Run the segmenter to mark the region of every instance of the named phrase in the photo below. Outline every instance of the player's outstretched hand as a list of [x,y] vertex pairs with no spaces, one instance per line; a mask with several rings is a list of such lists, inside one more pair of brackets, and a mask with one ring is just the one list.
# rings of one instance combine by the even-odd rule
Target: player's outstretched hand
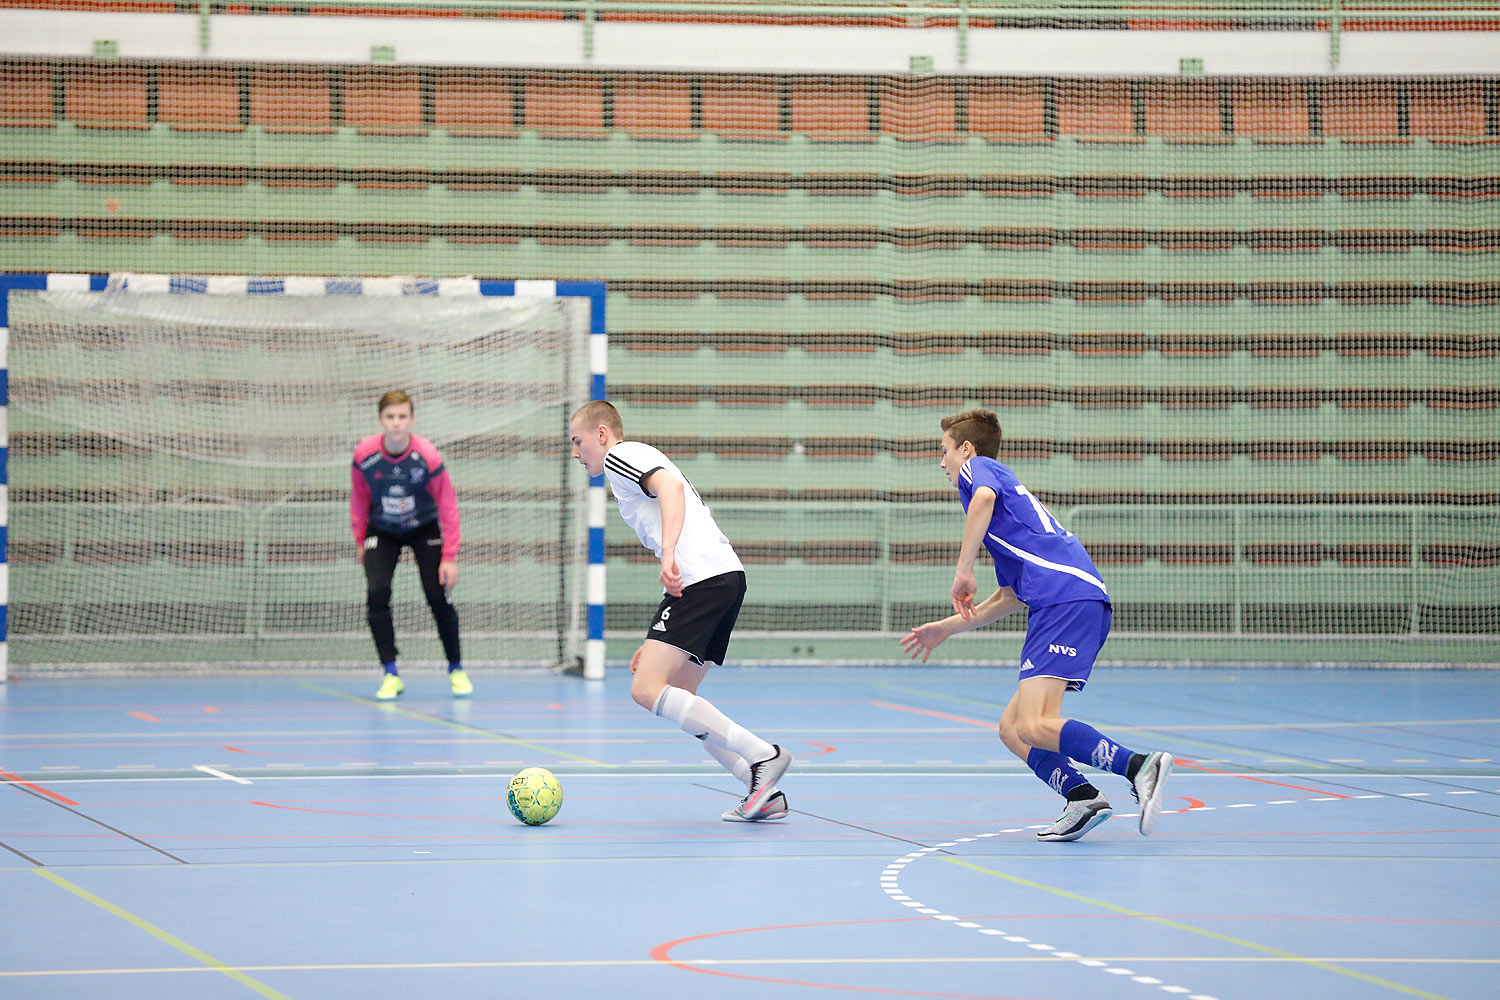
[[958,572],[955,577],[951,590],[952,606],[962,619],[967,620],[975,615],[974,598],[977,592],[977,581],[972,572]]
[[950,635],[941,620],[924,624],[913,628],[901,641],[902,646],[912,659],[916,659],[919,652],[921,653],[921,662],[927,662],[931,652]]
[[675,597],[680,597],[683,591],[681,574],[674,556],[662,560],[659,579],[668,594]]

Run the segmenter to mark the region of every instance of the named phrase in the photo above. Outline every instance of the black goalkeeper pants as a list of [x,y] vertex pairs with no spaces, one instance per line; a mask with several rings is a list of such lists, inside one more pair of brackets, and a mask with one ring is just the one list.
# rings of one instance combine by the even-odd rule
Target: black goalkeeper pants
[[394,573],[402,547],[411,547],[418,568],[425,597],[432,613],[445,654],[450,665],[461,663],[458,617],[446,591],[439,582],[439,567],[441,560],[441,532],[438,523],[434,521],[407,534],[399,535],[372,532],[367,539],[363,562],[367,583],[367,607],[369,624],[381,663],[394,663],[398,654],[390,605]]

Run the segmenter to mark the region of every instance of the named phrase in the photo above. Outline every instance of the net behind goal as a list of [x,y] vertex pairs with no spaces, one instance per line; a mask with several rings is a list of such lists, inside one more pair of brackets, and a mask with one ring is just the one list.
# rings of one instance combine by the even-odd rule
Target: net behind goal
[[[415,400],[415,432],[434,442],[454,483],[463,524],[456,603],[469,665],[571,665],[584,654],[588,479],[571,466],[565,431],[570,413],[602,386],[603,350],[591,350],[591,332],[602,332],[602,287],[464,280],[130,277],[59,276],[9,294],[10,381],[10,660],[27,669],[122,669],[158,665],[373,665],[375,654],[366,622],[363,579],[349,526],[350,461],[355,443],[378,430],[376,402],[387,389],[402,388]],[[443,662],[431,618],[408,553],[397,571],[392,603],[403,663]]]

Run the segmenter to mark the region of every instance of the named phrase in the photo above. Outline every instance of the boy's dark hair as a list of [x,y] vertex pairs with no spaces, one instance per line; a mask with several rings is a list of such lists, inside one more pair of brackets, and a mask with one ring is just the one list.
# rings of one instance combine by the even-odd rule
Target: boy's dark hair
[[414,405],[408,394],[404,390],[394,389],[383,394],[378,402],[377,413],[381,413],[389,406],[404,404],[409,405],[414,416]]
[[972,444],[977,455],[997,459],[1002,435],[997,415],[991,411],[976,408],[943,418],[940,425],[957,446],[967,441]]

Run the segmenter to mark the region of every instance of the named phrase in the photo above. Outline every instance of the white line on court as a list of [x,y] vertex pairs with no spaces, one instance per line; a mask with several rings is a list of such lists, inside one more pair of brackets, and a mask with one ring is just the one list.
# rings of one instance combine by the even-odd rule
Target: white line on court
[[194,765],[194,769],[221,779],[228,780],[237,783],[247,785],[252,784],[251,780],[239,777],[206,765]]

